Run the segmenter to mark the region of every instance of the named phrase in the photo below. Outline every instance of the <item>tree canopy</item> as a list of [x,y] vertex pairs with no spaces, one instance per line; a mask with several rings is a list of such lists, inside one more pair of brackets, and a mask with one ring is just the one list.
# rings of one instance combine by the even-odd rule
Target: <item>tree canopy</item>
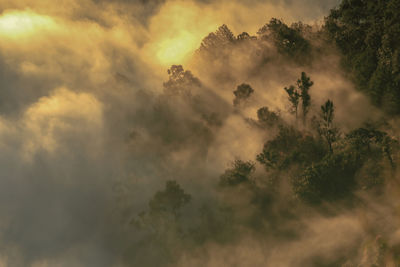
[[332,10],[325,22],[325,28],[327,33],[336,43],[343,55],[343,63],[346,69],[351,72],[353,80],[357,85],[359,89],[367,93],[375,104],[382,107],[385,111],[391,114],[400,114],[400,71],[399,67],[400,57],[400,52],[398,44],[398,40],[400,40],[400,2],[397,0],[390,0],[386,1],[382,0],[375,1],[355,0],[343,0],[338,8]]

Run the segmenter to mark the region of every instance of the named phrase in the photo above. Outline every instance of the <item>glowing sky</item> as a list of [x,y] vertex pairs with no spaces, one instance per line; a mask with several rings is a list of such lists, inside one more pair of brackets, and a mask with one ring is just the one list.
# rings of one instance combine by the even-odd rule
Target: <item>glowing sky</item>
[[48,29],[54,26],[54,23],[51,18],[46,16],[42,16],[32,12],[22,11],[10,11],[3,14],[0,18],[0,34],[4,39],[4,37],[17,38],[23,37],[27,35],[31,35],[41,30]]
[[150,10],[147,6],[138,1],[97,1],[93,2],[89,0],[78,1],[70,0],[56,1],[29,1],[17,0],[0,2],[0,10],[4,10],[0,16],[0,34],[3,38],[12,39],[25,38],[40,39],[41,35],[47,35],[52,32],[63,32],[61,38],[71,39],[71,35],[91,36],[96,35],[101,38],[119,38],[120,43],[129,47],[145,61],[165,67],[172,64],[184,63],[198,46],[202,38],[210,32],[215,30],[219,25],[226,24],[237,34],[243,31],[247,31],[253,34],[266,22],[272,17],[281,18],[288,22],[299,20],[311,21],[321,19],[328,8],[333,6],[334,0],[317,2],[310,0],[303,0],[315,6],[310,10],[305,8],[299,2],[261,1],[252,0],[239,2],[222,0],[216,1],[180,1],[174,0],[163,2],[155,2]]

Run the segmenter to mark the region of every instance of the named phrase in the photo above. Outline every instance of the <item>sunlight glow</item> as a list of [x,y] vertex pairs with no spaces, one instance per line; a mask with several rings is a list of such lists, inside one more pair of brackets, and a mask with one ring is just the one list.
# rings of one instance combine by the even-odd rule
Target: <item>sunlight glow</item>
[[198,46],[198,41],[196,37],[188,32],[184,31],[177,37],[169,39],[165,39],[158,44],[159,48],[157,53],[157,57],[160,62],[165,65],[172,64],[176,64],[183,61],[186,57],[190,55]]
[[25,36],[34,34],[37,30],[49,29],[54,26],[54,21],[50,17],[38,15],[38,14],[28,11],[12,11],[3,14],[0,18],[0,36],[5,37],[13,38],[17,38]]
[[193,57],[195,51],[200,45],[202,40],[207,34],[216,30],[220,23],[210,14],[209,10],[204,10],[203,6],[192,0],[169,0],[164,4],[157,14],[152,17],[149,24],[149,31],[148,36],[149,40],[143,48],[143,55],[147,61],[149,58],[151,62],[164,68],[168,67],[172,64],[187,64]]

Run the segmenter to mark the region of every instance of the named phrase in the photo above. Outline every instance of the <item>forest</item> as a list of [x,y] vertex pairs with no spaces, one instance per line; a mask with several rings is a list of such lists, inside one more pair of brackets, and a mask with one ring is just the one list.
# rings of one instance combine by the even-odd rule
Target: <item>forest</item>
[[[190,110],[190,116],[178,124],[161,125],[165,140],[174,150],[185,142],[197,147],[199,154],[207,155],[206,148],[214,141],[213,133],[223,126],[231,113],[243,120],[242,126],[261,133],[265,141],[255,158],[241,157],[232,159],[230,165],[214,181],[211,195],[198,197],[174,180],[170,180],[148,200],[147,208],[132,218],[132,226],[143,233],[143,237],[128,252],[129,263],[147,266],[395,266],[400,266],[399,205],[399,165],[398,117],[400,113],[400,19],[400,2],[395,0],[387,1],[345,0],[330,12],[321,26],[312,26],[299,22],[289,26],[279,19],[273,18],[258,30],[256,37],[244,32],[235,36],[227,25],[223,25],[203,39],[196,55],[211,75],[207,78],[222,85],[230,82],[235,71],[225,71],[231,60],[239,54],[251,62],[251,74],[262,80],[255,88],[245,80],[232,89],[232,101],[228,106],[195,76],[181,65],[173,65],[168,69],[169,79],[163,85],[162,101],[155,105],[170,123],[181,115],[171,112],[171,105],[183,105]],[[380,111],[379,116],[343,126],[335,113],[343,103],[329,99],[314,99],[312,91],[318,90],[312,76],[301,70],[310,70],[314,73],[329,61],[333,54],[340,54],[339,66],[344,77],[353,83],[356,90],[366,95],[371,103]],[[342,216],[363,216],[359,231],[365,231],[364,235],[346,240],[346,234],[332,232],[331,240],[310,240],[312,235],[306,225],[315,223],[316,229],[320,220],[334,221]],[[289,68],[299,70],[295,79],[280,90],[286,95],[283,110],[260,103],[253,97],[267,78]],[[252,253],[235,247],[251,237],[251,246],[259,246],[263,257],[237,263],[237,253]],[[273,250],[274,244],[288,250],[281,253],[305,253],[290,260],[284,259]],[[264,68],[269,72],[272,64],[283,68],[264,75]],[[290,247],[298,242],[303,242],[305,247]],[[384,205],[387,210],[381,214],[378,205]],[[328,252],[323,248],[328,245],[324,242],[333,243]],[[339,222],[333,228],[347,227]],[[214,262],[209,262],[206,257],[215,257]]]
[[35,0],[0,0],[0,266],[11,267],[335,267],[400,267],[400,0]]

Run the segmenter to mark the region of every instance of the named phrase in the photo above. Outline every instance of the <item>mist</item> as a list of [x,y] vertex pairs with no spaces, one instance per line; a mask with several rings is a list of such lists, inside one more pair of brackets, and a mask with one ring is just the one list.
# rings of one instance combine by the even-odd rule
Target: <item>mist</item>
[[[318,117],[322,106],[328,98],[335,104],[335,125],[344,135],[367,123],[376,124],[394,140],[398,139],[397,117],[387,115],[359,90],[343,66],[341,52],[321,34],[325,15],[340,4],[338,0],[268,1],[251,0],[243,1],[208,0],[186,1],[85,0],[51,1],[0,1],[0,192],[0,266],[209,266],[371,266],[379,261],[386,266],[397,266],[400,237],[398,206],[398,170],[382,159],[382,172],[387,182],[373,193],[356,188],[351,193],[355,200],[349,204],[346,199],[335,202],[324,201],[316,206],[300,201],[291,188],[290,182],[297,166],[273,172],[257,160],[265,144],[279,136],[280,126],[294,127],[306,135],[316,134],[310,118]],[[301,32],[312,48],[305,57],[285,55],[267,33],[258,33],[272,18],[278,18],[288,25],[300,21],[311,25],[309,31]],[[291,112],[285,87],[295,84],[303,71],[314,81],[310,91],[309,123],[299,126]],[[176,209],[160,213],[152,211],[165,191],[169,181],[174,181],[186,193]],[[238,161],[255,163],[246,174],[256,187],[241,184],[231,188],[221,187],[223,179],[235,170]],[[263,125],[257,112],[263,106],[278,116],[279,123],[272,127]],[[224,39],[214,47],[207,45],[207,36],[221,34],[222,24],[232,33],[232,40]],[[248,84],[255,91],[242,99],[233,93],[242,84]],[[246,31],[249,37],[240,42],[237,36]],[[378,258],[382,246],[386,247],[384,259]],[[392,165],[399,161],[393,149]],[[337,151],[346,146],[337,141]],[[356,173],[368,173],[368,166]]]

